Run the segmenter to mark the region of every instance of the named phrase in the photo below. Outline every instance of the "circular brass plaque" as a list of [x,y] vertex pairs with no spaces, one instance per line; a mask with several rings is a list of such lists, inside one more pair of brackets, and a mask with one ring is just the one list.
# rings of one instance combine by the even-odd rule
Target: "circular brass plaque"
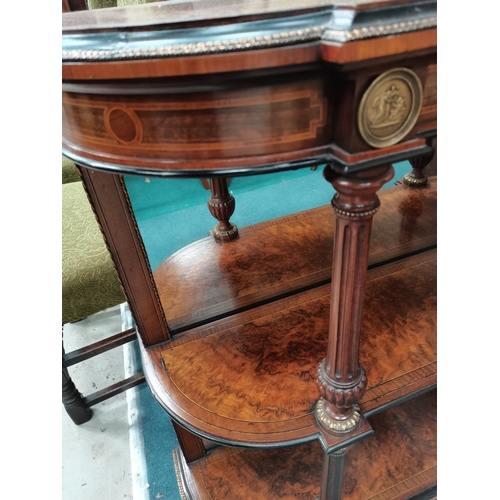
[[374,80],[363,96],[358,111],[358,125],[360,134],[367,143],[376,148],[386,147],[396,144],[410,132],[418,119],[422,105],[422,86],[418,76],[412,71],[403,67],[385,72]]

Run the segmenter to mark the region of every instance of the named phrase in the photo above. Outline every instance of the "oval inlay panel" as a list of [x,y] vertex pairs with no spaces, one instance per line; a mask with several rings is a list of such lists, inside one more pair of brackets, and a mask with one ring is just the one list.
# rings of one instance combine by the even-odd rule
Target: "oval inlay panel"
[[142,136],[142,129],[140,121],[134,112],[125,108],[114,108],[105,110],[104,119],[108,133],[118,142],[128,144],[132,144],[140,141]]

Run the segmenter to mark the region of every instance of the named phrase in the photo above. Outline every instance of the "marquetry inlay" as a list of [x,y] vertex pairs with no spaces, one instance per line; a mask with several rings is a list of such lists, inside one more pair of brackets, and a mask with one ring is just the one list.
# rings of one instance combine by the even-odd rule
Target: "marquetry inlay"
[[140,142],[143,134],[140,120],[133,111],[124,107],[114,107],[110,108],[106,108],[104,112],[104,122],[107,130],[111,137],[120,143],[129,144],[134,144]]
[[275,87],[262,87],[248,91],[227,91],[223,97],[219,94],[190,94],[174,100],[167,95],[153,102],[146,96],[96,96],[67,93],[63,94],[63,124],[67,138],[75,144],[79,144],[91,150],[105,148],[112,154],[143,156],[146,152],[149,157],[163,156],[178,157],[216,156],[221,151],[236,151],[246,154],[261,154],[292,149],[299,143],[306,143],[314,146],[322,143],[327,132],[327,103],[324,80],[311,80],[307,85],[285,84]]

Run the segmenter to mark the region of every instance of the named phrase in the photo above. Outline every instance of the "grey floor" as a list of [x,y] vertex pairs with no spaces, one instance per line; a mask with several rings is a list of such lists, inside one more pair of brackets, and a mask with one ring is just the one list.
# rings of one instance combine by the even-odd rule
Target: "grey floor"
[[[137,410],[138,389],[135,388],[94,406],[92,420],[79,426],[75,425],[62,408],[62,500],[119,500],[124,499],[149,500],[147,480],[142,449],[140,415]],[[116,348],[98,356],[97,360],[89,360],[69,368],[70,374],[76,386],[84,396],[118,381],[135,370],[134,351],[128,346]],[[130,320],[126,308],[118,306],[94,315],[77,323],[65,325],[63,331],[64,346],[67,352],[102,339],[114,333],[119,333]]]

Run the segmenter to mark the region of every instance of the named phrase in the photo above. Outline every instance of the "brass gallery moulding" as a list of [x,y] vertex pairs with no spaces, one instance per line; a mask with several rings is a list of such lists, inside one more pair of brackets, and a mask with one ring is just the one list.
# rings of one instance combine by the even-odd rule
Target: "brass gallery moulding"
[[62,50],[62,61],[91,60],[108,60],[131,59],[158,58],[226,52],[273,47],[279,45],[286,45],[294,43],[311,41],[319,39],[324,29],[323,25],[299,30],[250,37],[220,40],[212,40],[195,43],[173,44],[156,47],[138,47],[125,49],[97,50]]
[[405,68],[396,68],[383,73],[373,81],[362,97],[358,110],[358,126],[360,134],[369,145],[375,148],[387,147],[396,144],[406,136],[414,126],[419,116],[422,106],[423,90],[419,77],[412,71]]
[[437,27],[437,17],[428,17],[424,18],[379,25],[367,26],[346,30],[326,29],[322,36],[322,40],[340,42],[352,41],[381,36],[410,32],[416,30],[432,28]]
[[95,61],[162,58],[237,51],[255,49],[267,48],[317,40],[321,40],[337,42],[346,42],[407,32],[437,27],[437,17],[429,17],[380,25],[366,26],[343,30],[331,29],[323,25],[296,30],[250,37],[220,40],[209,40],[196,43],[170,44],[162,46],[148,47],[140,46],[117,49],[71,49],[62,51],[62,61]]

